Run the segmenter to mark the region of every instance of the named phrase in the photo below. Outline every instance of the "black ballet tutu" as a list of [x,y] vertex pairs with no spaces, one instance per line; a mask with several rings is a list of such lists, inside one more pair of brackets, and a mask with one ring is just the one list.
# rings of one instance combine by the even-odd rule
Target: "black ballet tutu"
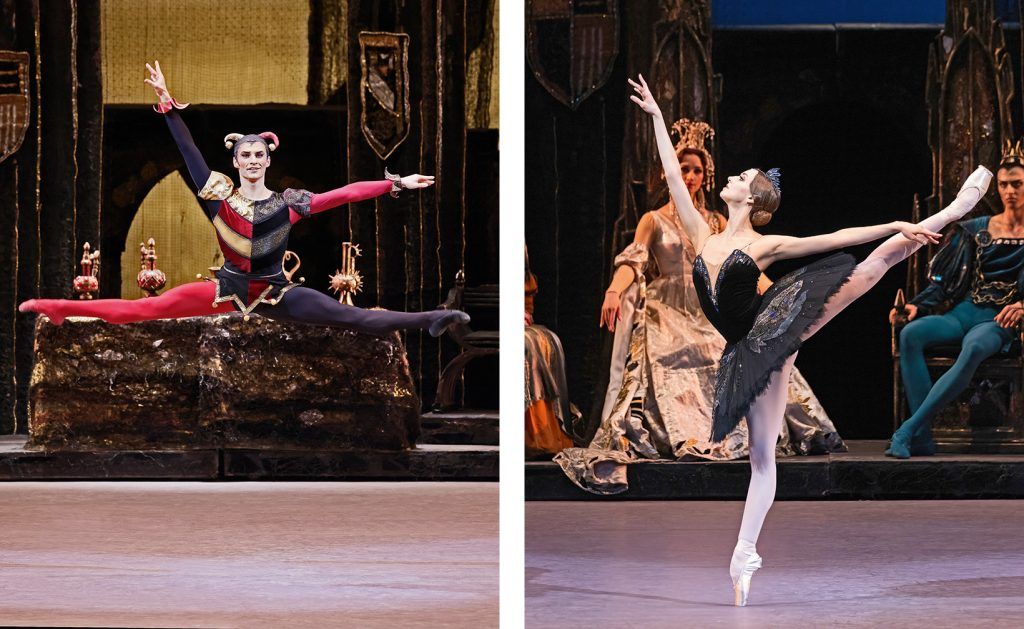
[[849,278],[857,262],[850,254],[839,253],[817,261],[786,275],[771,286],[762,298],[752,325],[744,337],[727,344],[720,362],[715,388],[712,441],[719,442],[735,429],[740,420],[746,416],[753,401],[766,390],[771,376],[782,368],[785,361],[802,346],[801,336],[820,318],[826,303]]

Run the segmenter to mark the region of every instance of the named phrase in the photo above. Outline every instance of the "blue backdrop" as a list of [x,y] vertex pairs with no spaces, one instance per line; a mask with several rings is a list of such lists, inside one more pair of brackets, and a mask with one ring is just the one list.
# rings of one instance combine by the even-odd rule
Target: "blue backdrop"
[[[712,0],[712,22],[715,27],[791,25],[850,23],[915,24],[944,24],[946,5],[944,0],[733,0]],[[996,0],[996,14],[1005,22],[1017,22],[1017,0]]]

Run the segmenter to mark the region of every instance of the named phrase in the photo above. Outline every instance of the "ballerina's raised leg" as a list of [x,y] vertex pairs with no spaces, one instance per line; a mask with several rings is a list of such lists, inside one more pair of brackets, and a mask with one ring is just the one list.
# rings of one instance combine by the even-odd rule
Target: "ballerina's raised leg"
[[[761,565],[762,561],[755,547],[764,520],[774,501],[776,486],[775,441],[783,416],[789,371],[796,354],[784,363],[783,370],[774,374],[767,389],[753,402],[747,415],[751,470],[751,476],[739,535],[730,566],[737,605],[746,605],[752,575]],[[804,341],[812,336],[840,312],[873,287],[889,269],[904,260],[923,245],[898,234],[886,240],[854,268],[848,279],[826,303],[819,317],[800,337]],[[980,167],[969,177],[952,203],[944,209],[919,223],[927,230],[937,232],[964,217],[984,195],[993,174],[986,169]]]

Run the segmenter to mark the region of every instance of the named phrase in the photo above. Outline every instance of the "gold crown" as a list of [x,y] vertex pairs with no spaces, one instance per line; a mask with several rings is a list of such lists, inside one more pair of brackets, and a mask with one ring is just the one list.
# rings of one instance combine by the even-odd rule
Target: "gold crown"
[[715,167],[711,154],[706,145],[715,135],[713,128],[708,123],[701,121],[693,121],[683,118],[672,124],[672,129],[680,138],[675,145],[676,155],[680,155],[683,149],[694,149],[702,152],[705,158],[706,170],[704,180],[704,188],[709,191],[714,189],[714,181]]
[[1005,141],[1003,152],[1000,163],[1000,168],[1010,166],[1017,166],[1024,167],[1024,148],[1022,148],[1022,140],[1018,140],[1016,143],[1012,143],[1010,139]]

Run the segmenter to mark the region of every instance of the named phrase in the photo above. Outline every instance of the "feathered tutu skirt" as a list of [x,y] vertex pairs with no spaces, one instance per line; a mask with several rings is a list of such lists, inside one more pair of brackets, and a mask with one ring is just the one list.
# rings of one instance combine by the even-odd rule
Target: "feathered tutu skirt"
[[787,274],[771,286],[765,294],[751,328],[744,338],[725,347],[717,373],[713,414],[712,441],[717,442],[725,438],[746,415],[755,399],[765,391],[773,374],[781,369],[786,360],[801,347],[803,335],[820,317],[827,302],[849,278],[857,262],[850,254],[838,253],[820,260]]

